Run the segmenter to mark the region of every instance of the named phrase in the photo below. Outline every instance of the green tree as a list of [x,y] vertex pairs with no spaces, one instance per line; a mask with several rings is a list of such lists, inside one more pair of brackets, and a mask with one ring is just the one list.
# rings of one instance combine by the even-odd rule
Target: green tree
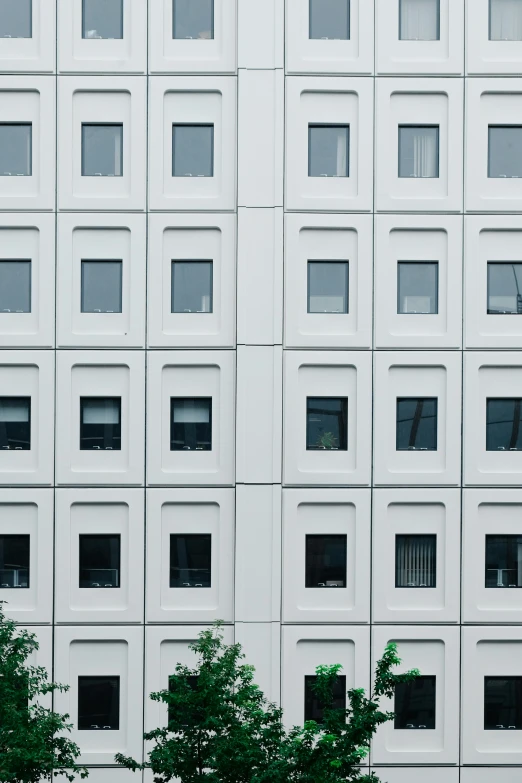
[[42,780],[50,780],[52,774],[65,775],[70,782],[78,774],[83,778],[87,777],[87,770],[75,764],[80,751],[77,745],[64,735],[71,727],[68,721],[69,716],[58,714],[38,703],[40,698],[55,691],[66,691],[69,687],[49,682],[45,668],[27,665],[27,659],[39,646],[34,634],[18,629],[13,621],[6,619],[0,601],[0,783],[35,783]]

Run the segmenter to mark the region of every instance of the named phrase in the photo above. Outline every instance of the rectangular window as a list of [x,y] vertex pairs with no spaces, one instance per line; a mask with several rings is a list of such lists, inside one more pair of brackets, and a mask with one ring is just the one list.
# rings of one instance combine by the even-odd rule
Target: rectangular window
[[396,684],[394,710],[395,714],[394,729],[435,729],[436,707],[436,676],[420,676],[410,682]]
[[0,123],[0,176],[32,176],[32,124],[28,123]]
[[171,398],[171,450],[212,450],[212,398],[204,397],[200,398]]
[[[313,687],[317,679],[316,675],[305,675],[304,680],[304,718],[306,722],[312,720],[318,723],[322,723],[323,717],[323,709],[316,694],[315,693]],[[346,675],[338,675],[333,684],[332,691],[333,700],[331,705],[333,709],[346,709]]]
[[309,39],[324,40],[350,40],[350,0],[309,0]]
[[436,535],[426,534],[417,535],[400,534],[396,536],[395,557],[395,588],[436,588]]
[[30,436],[31,432],[31,397],[0,397],[0,448],[6,450],[30,450],[31,446],[31,440]]
[[173,31],[172,35],[173,39],[195,39],[208,40],[214,38],[214,0],[173,0]]
[[317,535],[306,535],[306,560],[305,583],[306,588],[346,587],[347,567],[347,535]]
[[172,127],[172,177],[214,177],[214,124],[177,124]]
[[489,40],[494,41],[522,41],[522,0],[489,0]]
[[[201,721],[202,713],[201,709],[198,705],[194,705],[194,710],[191,715],[188,712],[188,705],[183,708],[183,719],[186,719],[187,723],[181,724],[184,726],[193,726]],[[199,675],[190,675],[183,678],[183,683],[187,685],[191,691],[197,691],[198,685]],[[179,692],[179,687],[175,687],[178,680],[178,675],[169,675],[169,693]],[[175,712],[173,706],[169,704],[168,707],[168,723],[179,717],[179,711]]]
[[83,4],[82,13],[82,37],[85,39],[123,39],[123,0],[82,0]]
[[439,178],[439,126],[405,126],[399,126],[399,155],[398,174],[399,178]]
[[484,730],[522,730],[522,676],[484,676]]
[[397,288],[397,314],[438,314],[438,261],[425,261],[421,262],[411,261],[399,261],[397,267],[398,271]]
[[522,398],[491,398],[486,401],[486,451],[507,450],[517,451],[522,449],[522,428],[521,424]]
[[121,397],[112,398],[96,397],[80,397],[80,450],[121,450]]
[[308,260],[308,313],[325,313],[332,314],[336,313],[345,314],[349,313],[349,261],[322,261]]
[[522,126],[490,126],[488,130],[488,178],[522,178]]
[[485,588],[522,588],[522,535],[486,535],[485,540]]
[[347,451],[348,427],[348,399],[333,397],[307,397],[306,446],[307,450],[318,450],[322,449]]
[[79,539],[79,588],[120,588],[120,561],[121,539],[120,535],[89,535],[80,534]]
[[308,132],[308,177],[349,177],[349,125],[316,125],[309,125]]
[[211,587],[211,534],[170,534],[170,588]]
[[488,286],[487,301],[487,314],[522,314],[522,262],[487,262],[487,282]]
[[0,0],[0,38],[32,38],[32,0]]
[[82,124],[82,176],[94,176],[121,177],[123,173],[123,124]]
[[399,0],[399,40],[408,41],[435,41],[440,40],[440,0]]
[[120,694],[120,676],[79,676],[78,681],[78,730],[119,730]]
[[31,313],[31,260],[0,260],[0,313]]
[[122,260],[81,260],[81,313],[122,313]]
[[433,451],[437,450],[437,411],[438,403],[437,398],[415,398],[397,398],[396,446],[396,450],[424,450]]
[[30,548],[30,535],[12,535],[0,535],[0,589],[21,588],[29,588]]
[[213,313],[213,262],[209,260],[192,260],[188,261],[172,260],[171,273],[171,313]]

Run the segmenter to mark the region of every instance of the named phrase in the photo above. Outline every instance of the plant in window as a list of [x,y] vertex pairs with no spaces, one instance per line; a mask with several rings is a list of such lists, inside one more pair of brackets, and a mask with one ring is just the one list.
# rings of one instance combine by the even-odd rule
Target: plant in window
[[338,449],[338,440],[332,432],[325,432],[320,434],[317,440],[317,446],[322,449]]

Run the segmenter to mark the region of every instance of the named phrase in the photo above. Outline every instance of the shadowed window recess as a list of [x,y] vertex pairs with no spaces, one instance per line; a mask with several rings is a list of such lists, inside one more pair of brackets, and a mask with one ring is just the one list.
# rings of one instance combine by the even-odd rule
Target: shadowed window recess
[[[304,721],[312,720],[319,724],[322,723],[324,712],[317,695],[314,691],[313,687],[317,679],[316,675],[305,675],[304,680]],[[334,709],[346,709],[346,675],[338,675],[333,684],[332,691],[333,700],[331,706]]]
[[81,397],[80,402],[80,450],[121,450],[121,397],[106,398],[102,397]]
[[171,450],[212,450],[212,398],[207,397],[195,398],[181,398],[171,398]]
[[495,126],[490,125],[488,129],[488,178],[522,178],[522,126],[516,125]]
[[32,0],[0,0],[0,38],[23,38],[28,39],[32,38]]
[[211,588],[211,557],[212,551],[211,534],[170,534],[170,588]]
[[495,262],[487,263],[487,283],[488,287],[487,298],[487,314],[500,314],[505,315],[522,314],[522,262]]
[[[82,37],[85,39],[123,39],[123,26],[124,0],[82,0]],[[132,0],[127,0],[127,2],[132,2]]]
[[30,450],[31,446],[31,397],[0,397],[0,449],[9,450]]
[[398,130],[399,145],[398,162],[398,178],[439,178],[439,126],[417,126],[401,125]]
[[309,39],[322,40],[350,40],[350,0],[309,0]]
[[395,713],[394,728],[399,730],[408,729],[431,730],[436,729],[436,676],[420,676],[411,682],[397,683],[395,689],[394,711]]
[[395,587],[400,588],[436,588],[436,545],[437,539],[436,535],[428,534],[413,535],[407,534],[397,534],[395,548]]
[[440,0],[399,0],[399,40],[406,41],[436,41],[440,40]]
[[522,398],[489,398],[486,402],[486,451],[517,451],[522,449],[522,428],[521,424],[522,408]]
[[348,397],[308,397],[306,401],[306,450],[347,450],[348,434]]
[[25,588],[29,588],[30,584],[29,578],[30,570],[30,535],[24,534],[10,534],[6,535],[0,534],[0,589]]
[[173,24],[173,30],[172,35],[173,39],[204,40],[209,40],[214,38],[214,0],[173,0],[172,12]]
[[438,314],[438,262],[434,261],[399,261],[397,267],[398,271],[397,288],[397,314]]
[[522,730],[522,676],[484,676],[484,730]]
[[0,176],[32,176],[32,124],[28,123],[0,123]]
[[172,260],[171,271],[171,313],[213,313],[213,262],[209,260]]
[[489,40],[494,41],[522,41],[522,0],[489,0]]
[[308,177],[349,177],[349,146],[350,130],[349,125],[339,125],[311,124],[308,128]]
[[396,446],[396,450],[412,450],[437,451],[437,416],[438,402],[437,398],[429,398],[407,397],[397,399]]
[[82,260],[81,265],[81,313],[122,313],[122,260]]
[[214,177],[214,124],[174,124],[172,128],[172,177]]
[[522,587],[522,535],[486,535],[485,540],[485,588],[517,588]]
[[123,124],[110,124],[96,123],[94,124],[82,124],[82,176],[119,177],[123,176]]
[[307,266],[308,301],[307,308],[307,313],[332,314],[347,314],[349,310],[349,261],[322,261],[309,260]]
[[78,730],[119,730],[120,696],[120,676],[79,676],[78,681]]
[[80,534],[79,539],[79,588],[120,588],[120,574],[121,538],[119,534]]
[[5,313],[31,313],[31,260],[0,260],[0,314]]
[[347,535],[329,535],[306,535],[306,542],[305,588],[329,588],[346,587],[347,567]]

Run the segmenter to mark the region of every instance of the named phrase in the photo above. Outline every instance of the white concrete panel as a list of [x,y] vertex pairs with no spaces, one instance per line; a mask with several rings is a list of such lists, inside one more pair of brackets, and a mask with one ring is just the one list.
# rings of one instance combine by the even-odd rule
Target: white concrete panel
[[276,0],[241,0],[238,4],[238,69],[271,69],[284,67],[284,4]]

